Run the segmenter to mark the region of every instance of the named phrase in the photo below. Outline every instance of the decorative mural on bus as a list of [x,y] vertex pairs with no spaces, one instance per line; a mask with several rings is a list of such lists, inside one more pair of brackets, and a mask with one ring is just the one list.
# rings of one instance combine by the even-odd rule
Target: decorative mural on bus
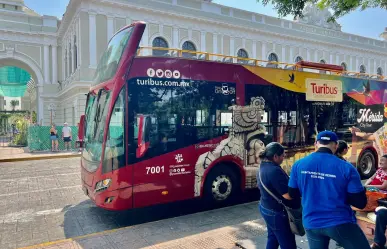
[[348,160],[354,164],[358,163],[359,152],[365,147],[370,146],[375,147],[379,156],[387,154],[387,104],[387,83],[382,81],[374,80],[367,78],[357,78],[346,76],[317,73],[251,66],[245,65],[246,69],[270,83],[284,89],[294,92],[305,93],[307,101],[321,101],[342,102],[344,94],[357,102],[359,107],[358,110],[355,127],[348,127],[352,134],[351,144],[352,143],[350,152],[347,156]]
[[261,97],[256,97],[251,99],[251,104],[248,106],[240,106],[234,105],[228,108],[232,111],[233,118],[230,133],[227,139],[222,140],[218,146],[213,150],[200,155],[195,165],[195,179],[194,196],[196,197],[200,196],[201,186],[203,177],[213,162],[222,157],[229,156],[236,156],[244,162],[246,188],[253,188],[257,187],[257,181],[256,176],[260,163],[259,154],[264,150],[265,146],[262,140],[266,133],[266,128],[261,123],[265,102],[265,100]]

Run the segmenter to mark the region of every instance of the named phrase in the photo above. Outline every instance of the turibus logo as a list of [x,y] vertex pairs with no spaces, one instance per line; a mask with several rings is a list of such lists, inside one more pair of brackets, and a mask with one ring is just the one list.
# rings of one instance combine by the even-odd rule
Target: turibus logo
[[306,100],[309,101],[335,102],[342,102],[343,100],[342,82],[338,80],[331,80],[311,78],[307,78],[305,81],[306,85]]
[[156,69],[156,70],[152,68],[148,68],[147,71],[147,75],[152,78],[156,76],[156,77],[160,78],[164,78],[164,77],[169,79],[170,78],[178,79],[181,77],[181,73],[177,70],[172,71],[168,69],[164,71],[165,70],[160,69]]

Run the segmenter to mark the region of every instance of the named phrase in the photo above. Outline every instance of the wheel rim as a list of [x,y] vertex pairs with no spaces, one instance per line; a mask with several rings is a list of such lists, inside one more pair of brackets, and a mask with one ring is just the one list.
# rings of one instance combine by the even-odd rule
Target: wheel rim
[[227,199],[230,195],[232,190],[232,184],[231,180],[228,176],[224,175],[220,175],[213,181],[212,186],[212,193],[213,197],[217,200],[223,200]]
[[365,174],[369,174],[372,170],[373,165],[373,161],[370,155],[365,155],[361,160],[361,171]]

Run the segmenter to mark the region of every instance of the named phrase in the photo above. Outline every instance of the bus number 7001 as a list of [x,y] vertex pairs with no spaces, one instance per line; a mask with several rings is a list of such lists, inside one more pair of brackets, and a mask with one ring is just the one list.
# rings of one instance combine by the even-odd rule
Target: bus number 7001
[[164,166],[154,166],[152,167],[146,167],[147,173],[147,174],[151,173],[149,174],[155,174],[164,173]]

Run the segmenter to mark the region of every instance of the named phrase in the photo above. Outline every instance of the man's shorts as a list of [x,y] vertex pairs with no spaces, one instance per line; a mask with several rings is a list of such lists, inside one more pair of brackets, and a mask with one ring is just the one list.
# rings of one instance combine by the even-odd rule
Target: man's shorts
[[71,138],[69,137],[64,137],[64,142],[71,142]]

